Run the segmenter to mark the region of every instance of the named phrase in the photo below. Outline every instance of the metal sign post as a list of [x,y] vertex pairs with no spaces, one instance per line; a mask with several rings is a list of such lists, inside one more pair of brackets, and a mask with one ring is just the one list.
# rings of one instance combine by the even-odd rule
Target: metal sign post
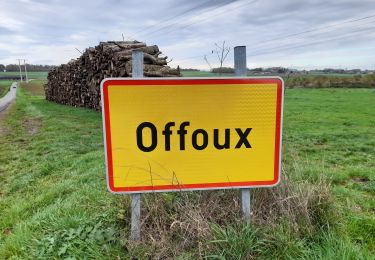
[[[141,194],[139,193],[133,193],[135,194],[131,194],[131,234],[130,239],[134,241],[139,241],[140,239],[140,224],[141,202]],[[142,51],[140,50],[133,50],[132,53],[132,77],[135,78],[143,78],[143,62],[144,56]]]
[[[245,77],[247,76],[246,55],[246,46],[236,46],[234,49],[234,60],[235,76],[238,77]],[[250,188],[242,188],[244,189],[240,189],[240,200],[242,213],[244,218],[247,223],[250,223],[251,217],[251,201]]]

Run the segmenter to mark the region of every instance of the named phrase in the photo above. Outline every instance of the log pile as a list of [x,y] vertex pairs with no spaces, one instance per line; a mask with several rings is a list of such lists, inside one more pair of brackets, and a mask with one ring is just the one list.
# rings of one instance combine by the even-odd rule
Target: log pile
[[137,49],[142,50],[144,54],[144,77],[175,77],[180,76],[179,70],[170,68],[167,64],[167,57],[159,57],[161,53],[157,45],[148,46],[144,43],[136,41],[110,41],[108,42],[102,42],[97,46],[86,49],[82,55],[78,58],[51,70],[48,74],[48,81],[45,87],[46,100],[52,101],[63,104],[74,106],[91,108],[97,110],[101,110],[100,93],[100,83],[104,78],[113,77],[132,77],[132,50]]

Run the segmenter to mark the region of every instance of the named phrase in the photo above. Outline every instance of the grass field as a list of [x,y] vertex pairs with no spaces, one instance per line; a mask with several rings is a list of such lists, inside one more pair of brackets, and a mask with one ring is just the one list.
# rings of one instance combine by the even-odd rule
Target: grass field
[[13,81],[7,80],[0,80],[0,98],[2,97],[8,92],[11,85]]
[[334,73],[323,73],[311,72],[308,74],[306,75],[313,76],[325,76],[329,75],[327,76],[343,77],[351,77],[357,74],[350,74]]
[[[107,190],[105,182],[101,114],[85,109],[69,107],[45,101],[40,89],[42,81],[31,84],[18,91],[17,101],[8,112],[7,117],[0,125],[0,259],[15,258],[23,259],[52,258],[127,259],[131,257],[145,259],[157,256],[179,257],[185,259],[204,257],[219,259],[247,259],[254,257],[261,259],[375,259],[375,89],[286,89],[283,140],[283,173],[293,180],[297,194],[304,194],[308,197],[322,190],[319,186],[324,178],[331,196],[316,196],[320,201],[305,206],[312,216],[310,226],[317,227],[315,231],[304,230],[307,226],[302,215],[296,215],[296,222],[275,218],[275,223],[256,222],[252,227],[233,221],[216,220],[224,217],[217,211],[216,219],[208,219],[208,226],[200,226],[204,221],[187,222],[195,224],[183,229],[184,222],[167,225],[165,230],[180,228],[185,232],[173,234],[169,244],[162,241],[152,241],[139,246],[127,243],[129,223],[129,197],[110,194]],[[172,218],[182,212],[175,210],[176,205],[186,205],[182,200],[191,200],[191,207],[196,207],[198,196],[208,196],[214,203],[222,206],[221,211],[228,211],[228,205],[236,205],[230,196],[236,192],[218,192],[168,193],[157,196],[144,196],[144,215],[151,214],[151,222],[145,223],[157,231],[162,218]],[[189,247],[183,239],[197,229],[197,242]],[[154,234],[150,232],[144,232],[145,240],[150,241]],[[264,190],[254,191],[255,205],[257,200]],[[300,196],[297,201],[298,208],[305,199]],[[189,215],[190,220],[200,219],[199,215]],[[203,236],[206,229],[211,231],[210,237]]]
[[[230,77],[234,75],[235,74],[227,73],[221,73],[223,74],[208,72],[210,71],[183,71],[181,72],[184,77],[220,77],[218,76],[225,77]],[[344,77],[351,77],[355,74],[337,74],[313,73],[308,73],[310,74],[302,75],[306,77],[327,76]],[[248,73],[248,76],[261,76],[260,74],[256,74]]]
[[306,169],[302,178],[312,180],[317,179],[323,174],[329,177],[333,184],[332,191],[342,210],[345,221],[343,227],[354,241],[371,250],[375,251],[375,165],[375,90],[353,89],[338,89],[332,90],[307,89],[303,90],[287,90],[285,106],[285,122],[283,142],[287,148],[284,158],[284,164],[289,166],[291,158],[287,151],[294,151],[294,155],[299,159],[299,164]]
[[[28,72],[28,78],[31,79],[46,79],[48,74],[48,72]],[[19,76],[19,72],[0,72],[0,79],[3,76]],[[25,76],[25,74],[23,70],[22,74],[24,78]]]
[[222,73],[223,74],[208,72],[210,71],[182,71],[181,73],[183,77],[220,77],[218,76],[226,77],[233,76],[233,74],[227,73],[228,74]]
[[[181,73],[183,77],[231,77],[235,75],[232,73],[215,73],[208,71],[182,71]],[[255,75],[251,75],[253,74],[248,73],[248,76],[253,76]]]
[[[364,74],[360,75],[354,74],[340,74],[330,73],[332,74],[324,73],[316,73],[312,72],[308,74],[281,74],[265,75],[248,73],[247,76],[252,77],[252,76],[259,77],[278,76],[282,77],[284,81],[287,88],[375,88],[375,74]],[[221,74],[204,71],[182,71],[182,76],[187,77],[232,77],[235,75],[228,73],[223,73]]]

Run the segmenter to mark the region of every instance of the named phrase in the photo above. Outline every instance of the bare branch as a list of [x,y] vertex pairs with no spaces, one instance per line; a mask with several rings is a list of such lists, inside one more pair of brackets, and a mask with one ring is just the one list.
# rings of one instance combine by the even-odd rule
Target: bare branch
[[84,53],[77,48],[75,48],[79,53],[83,54]]
[[204,55],[204,59],[210,68],[211,70],[212,68],[212,67],[208,60],[206,55]]
[[230,47],[225,47],[226,41],[223,41],[221,45],[223,46],[220,46],[220,45],[216,43],[214,44],[216,48],[213,51],[212,49],[212,53],[216,53],[216,55],[220,64],[220,70],[222,69],[224,61],[225,61],[230,51]]

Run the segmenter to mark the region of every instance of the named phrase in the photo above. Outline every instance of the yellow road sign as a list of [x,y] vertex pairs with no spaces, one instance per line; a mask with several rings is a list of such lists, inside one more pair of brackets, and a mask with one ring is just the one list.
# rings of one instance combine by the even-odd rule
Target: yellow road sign
[[122,193],[203,189],[235,188],[261,186],[272,186],[278,183],[280,175],[282,113],[283,103],[283,80],[277,77],[268,78],[204,78],[194,79],[183,78],[163,79],[104,79],[101,85],[103,121],[105,145],[107,178],[109,190],[116,193]]

